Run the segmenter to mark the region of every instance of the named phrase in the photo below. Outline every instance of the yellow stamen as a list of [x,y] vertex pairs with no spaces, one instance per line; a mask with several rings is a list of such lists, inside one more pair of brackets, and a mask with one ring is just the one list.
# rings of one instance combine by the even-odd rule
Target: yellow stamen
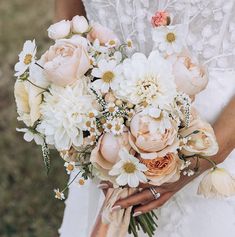
[[174,33],[171,32],[166,35],[166,40],[170,43],[174,42],[176,39],[176,37]]
[[103,74],[102,79],[105,83],[109,83],[112,82],[115,76],[113,72],[111,71],[107,71]]
[[128,162],[124,164],[123,168],[126,173],[134,173],[136,171],[136,167],[133,163],[129,162]]
[[69,171],[73,171],[74,170],[74,166],[72,164],[68,164],[67,169]]
[[24,64],[28,65],[29,64],[32,62],[32,57],[34,57],[30,54],[26,54],[24,60]]

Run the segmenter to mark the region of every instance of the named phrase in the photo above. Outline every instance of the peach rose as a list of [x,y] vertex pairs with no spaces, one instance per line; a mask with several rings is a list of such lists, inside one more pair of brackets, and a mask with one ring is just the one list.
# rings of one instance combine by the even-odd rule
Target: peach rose
[[180,130],[180,135],[183,137],[189,137],[188,141],[187,142],[183,147],[181,151],[185,156],[197,154],[204,156],[210,156],[215,155],[218,151],[218,146],[215,135],[213,129],[210,124],[204,121],[199,118],[195,118],[197,119],[193,120],[188,128],[184,128]]
[[89,40],[92,42],[96,40],[97,39],[99,40],[100,44],[105,44],[109,42],[110,40],[114,40],[118,38],[117,37],[114,32],[107,28],[103,26],[98,23],[94,23],[92,26],[92,30],[89,33],[87,37],[88,37],[88,41]]
[[178,56],[170,56],[168,59],[172,62],[173,66],[173,73],[175,77],[175,80],[178,90],[187,94],[190,96],[193,96],[197,94],[207,87],[208,79],[205,68],[202,67],[196,60],[191,58],[190,58],[186,53]]
[[166,156],[153,159],[144,159],[140,158],[140,162],[144,164],[148,169],[148,171],[144,172],[150,184],[159,186],[163,184],[163,183],[167,183],[176,182],[180,177],[180,168],[182,164],[182,160],[179,159],[178,155],[173,153],[170,153],[166,155]]
[[[130,124],[129,142],[134,150],[139,153],[142,158],[147,159],[153,159],[157,157],[162,157],[171,152],[175,152],[178,147],[179,143],[177,136],[178,127],[177,127],[176,123],[168,118],[153,118],[143,112],[140,112],[133,117]],[[163,125],[168,123],[168,127],[162,130]]]
[[85,47],[76,40],[71,39],[57,40],[55,45],[51,46],[47,52],[42,56],[45,62],[44,67],[46,76],[49,81],[59,86],[64,86],[72,84],[86,73],[90,66],[90,61],[89,56]]
[[120,149],[124,147],[128,150],[132,149],[131,148],[130,145],[128,141],[128,134],[126,130],[124,133],[118,136],[116,136],[110,133],[106,133],[102,136],[100,138],[96,147],[92,150],[90,160],[98,170],[101,170],[102,176],[107,177],[109,177],[108,173],[112,168],[114,164],[116,164],[119,159],[119,153]]

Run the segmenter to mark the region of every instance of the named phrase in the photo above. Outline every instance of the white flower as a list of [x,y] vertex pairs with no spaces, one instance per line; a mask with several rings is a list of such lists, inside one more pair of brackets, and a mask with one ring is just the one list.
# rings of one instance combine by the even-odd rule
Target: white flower
[[119,156],[121,160],[116,164],[115,164],[109,172],[109,175],[114,176],[118,176],[116,179],[117,184],[121,186],[129,185],[129,187],[138,187],[138,186],[140,182],[145,183],[147,182],[147,179],[143,172],[147,171],[148,170],[146,166],[145,165],[140,163],[139,160],[132,155],[128,153],[127,149],[123,149],[119,151]]
[[155,28],[154,28],[152,33],[154,44],[155,44],[154,47],[162,52],[166,53],[166,54],[170,55],[174,53],[180,53],[184,45],[184,41],[185,37],[184,33],[183,26],[177,26],[163,26]]
[[115,92],[116,96],[133,104],[140,104],[147,105],[151,104],[155,106],[161,106],[172,103],[176,94],[176,86],[174,81],[174,77],[172,73],[172,65],[160,55],[157,51],[152,51],[148,58],[142,53],[136,53],[130,58],[124,60],[122,68],[123,72],[123,79],[119,82],[118,88]]
[[215,168],[206,175],[202,180],[199,186],[198,190],[198,194],[201,194],[208,198],[223,197],[227,197],[235,195],[235,180],[225,169],[221,168]]
[[55,198],[61,200],[65,199],[64,193],[62,191],[61,193],[59,189],[54,189],[55,194]]
[[128,51],[129,50],[133,50],[134,46],[133,48],[133,41],[132,40],[128,38],[126,41]]
[[45,94],[44,100],[45,102],[41,104],[41,112],[42,116],[41,120],[41,124],[38,125],[37,130],[41,133],[45,135],[47,144],[55,145],[58,151],[65,150],[69,150],[72,145],[77,146],[81,146],[83,143],[83,131],[87,130],[86,122],[88,113],[93,110],[94,102],[95,100],[93,96],[89,95],[86,82],[86,78],[78,80],[74,85],[65,87],[52,86],[49,93]]
[[72,31],[73,33],[77,33],[82,34],[88,31],[89,29],[89,25],[87,20],[84,16],[80,16],[76,15],[78,16],[74,16],[72,20]]
[[120,66],[117,66],[117,64],[115,60],[112,60],[108,61],[104,59],[101,59],[98,63],[98,68],[94,68],[92,71],[92,75],[97,78],[100,78],[95,81],[92,84],[96,90],[100,90],[102,93],[106,93],[108,92],[110,88],[114,91],[117,87],[120,75]]
[[109,48],[115,48],[117,45],[118,47],[119,41],[116,39],[112,39],[108,41],[105,45]]
[[166,130],[171,128],[172,126],[172,119],[170,119],[169,114],[167,112],[157,108],[153,107],[149,106],[151,107],[148,107],[142,111],[143,114],[148,115],[156,120],[153,121],[155,121],[154,128],[150,128],[151,132],[152,130],[153,132],[158,130],[162,134],[164,134]]
[[115,103],[111,102],[109,102],[106,106],[105,111],[111,114],[115,114],[118,110],[118,108]]
[[116,119],[112,119],[111,123],[112,125],[111,132],[115,135],[121,135],[119,134],[123,133],[124,128],[123,119],[121,118],[114,118]]
[[69,35],[71,26],[71,24],[69,20],[63,20],[61,21],[56,23],[50,26],[47,31],[48,31],[48,34],[49,38],[53,39],[54,40],[60,39],[64,38]]
[[30,142],[33,140],[34,140],[37,145],[42,145],[43,143],[43,139],[42,135],[35,131],[33,131],[27,128],[19,128],[15,129],[19,132],[23,132],[24,133],[24,137],[23,135],[25,141]]
[[15,72],[16,70],[15,76],[19,77],[20,76],[33,64],[35,63],[35,57],[37,49],[36,47],[35,40],[32,41],[28,40],[24,43],[24,44],[22,52],[19,55],[19,61],[15,66]]
[[75,162],[65,162],[64,166],[66,167],[67,174],[71,174],[71,172],[72,172],[76,169]]

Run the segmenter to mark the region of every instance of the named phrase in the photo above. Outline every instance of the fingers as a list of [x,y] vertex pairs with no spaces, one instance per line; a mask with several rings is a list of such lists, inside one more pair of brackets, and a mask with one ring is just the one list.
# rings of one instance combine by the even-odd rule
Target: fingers
[[151,201],[149,203],[142,205],[137,206],[139,207],[134,208],[134,212],[133,216],[138,216],[145,213],[149,212],[155,209],[160,207],[166,203],[170,198],[173,194],[172,192],[167,192],[162,194],[161,193],[161,197],[159,199]]
[[120,200],[119,200],[114,204],[114,209],[116,209],[115,207],[126,208],[137,205],[145,203],[150,201],[154,199],[152,194],[149,189],[144,189],[144,190],[138,193],[132,195],[124,199]]

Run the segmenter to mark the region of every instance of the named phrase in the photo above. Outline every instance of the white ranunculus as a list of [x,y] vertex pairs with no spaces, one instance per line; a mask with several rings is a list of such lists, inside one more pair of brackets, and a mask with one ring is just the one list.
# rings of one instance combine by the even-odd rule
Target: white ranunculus
[[84,16],[80,16],[76,15],[78,16],[74,16],[72,20],[72,31],[73,33],[77,33],[81,34],[87,32],[89,29],[89,25],[87,20]]
[[71,24],[69,20],[63,20],[61,21],[56,23],[52,25],[48,28],[48,34],[49,38],[53,39],[54,40],[60,39],[64,38],[69,35],[71,27]]
[[235,195],[235,180],[225,169],[221,168],[215,168],[215,169],[209,172],[202,180],[199,186],[198,190],[198,194],[204,195],[206,198],[225,197],[229,197]]

